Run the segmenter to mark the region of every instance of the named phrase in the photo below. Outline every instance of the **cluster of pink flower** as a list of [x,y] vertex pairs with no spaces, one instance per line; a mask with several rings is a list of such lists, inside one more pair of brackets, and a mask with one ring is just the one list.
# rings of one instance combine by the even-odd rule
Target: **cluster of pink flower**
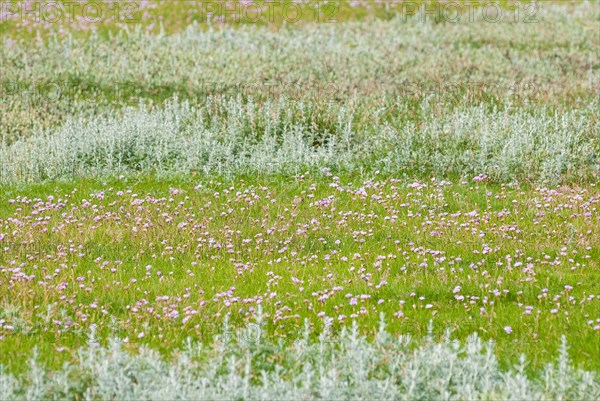
[[[168,339],[168,330],[201,331],[202,325],[228,315],[241,321],[251,319],[260,305],[276,328],[290,320],[299,326],[304,318],[327,318],[342,325],[348,318],[371,323],[382,311],[396,318],[398,323],[460,314],[489,321],[497,320],[498,331],[511,335],[541,316],[561,328],[560,318],[584,324],[579,329],[600,330],[599,308],[600,294],[593,294],[593,285],[585,281],[586,272],[598,268],[591,245],[599,242],[597,205],[600,194],[570,189],[525,189],[509,185],[491,186],[477,179],[454,185],[444,181],[405,183],[398,180],[368,181],[356,186],[329,173],[320,181],[301,175],[290,188],[211,183],[191,188],[170,188],[164,195],[146,194],[132,188],[105,187],[86,196],[75,191],[36,199],[22,196],[2,200],[4,218],[0,219],[0,298],[41,315],[51,303],[57,312],[52,326],[57,332],[71,326],[106,325],[114,318],[133,330],[131,337]],[[502,311],[512,310],[521,319],[504,326]],[[6,317],[0,325],[4,336],[15,324]]]

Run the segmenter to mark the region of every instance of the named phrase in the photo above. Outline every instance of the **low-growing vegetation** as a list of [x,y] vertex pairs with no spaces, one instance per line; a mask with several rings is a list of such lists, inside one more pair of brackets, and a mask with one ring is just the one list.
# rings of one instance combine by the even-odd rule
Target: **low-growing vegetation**
[[570,364],[566,342],[562,343],[557,361],[546,364],[537,379],[528,378],[525,358],[508,371],[502,370],[494,354],[492,343],[485,344],[477,335],[471,336],[465,346],[449,339],[436,344],[430,336],[422,347],[412,348],[410,336],[394,337],[381,325],[372,342],[360,336],[355,326],[351,330],[343,329],[337,342],[333,342],[323,335],[316,341],[311,339],[307,325],[304,336],[293,344],[242,343],[221,337],[210,347],[188,341],[174,361],[166,362],[157,353],[145,347],[136,356],[124,350],[122,342],[112,340],[107,348],[98,347],[92,335],[88,346],[79,350],[76,365],[64,367],[49,376],[34,357],[30,362],[28,374],[22,380],[0,372],[5,397],[18,400],[59,399],[239,399],[249,400],[282,399],[299,400],[366,399],[370,400],[469,399],[566,400],[596,398],[600,397],[600,385],[594,374],[573,368]]
[[[595,399],[600,397],[600,217],[598,213],[600,170],[600,9],[590,1],[528,5],[501,1],[505,17],[493,23],[478,10],[474,19],[450,23],[443,14],[407,16],[402,2],[351,1],[340,4],[336,24],[322,21],[331,9],[320,8],[319,19],[291,24],[284,19],[240,23],[217,9],[208,16],[202,2],[139,2],[138,24],[104,21],[91,28],[84,19],[68,25],[20,21],[13,2],[0,10],[0,320],[0,399],[487,399]],[[296,7],[313,7],[323,2],[285,2]]]
[[[565,335],[572,347],[574,360],[596,368],[600,324],[598,283],[598,193],[597,189],[539,188],[492,184],[484,174],[453,183],[445,180],[411,181],[375,178],[365,182],[340,178],[327,171],[283,179],[274,178],[162,183],[117,181],[107,183],[83,182],[49,191],[53,186],[34,187],[30,196],[17,188],[7,191],[1,207],[3,262],[1,273],[4,295],[2,323],[5,364],[23,363],[13,356],[45,342],[49,350],[82,346],[92,324],[102,339],[114,334],[170,351],[187,337],[209,339],[221,326],[219,319],[229,314],[233,326],[247,325],[260,305],[268,319],[263,336],[293,338],[307,317],[318,332],[326,319],[332,319],[335,330],[354,320],[365,333],[372,332],[380,313],[386,314],[391,331],[423,336],[431,319],[437,332],[447,328],[456,328],[460,339],[478,330],[485,339],[494,339],[506,357],[527,353],[534,364],[543,365]],[[64,360],[64,355],[50,352],[41,355]]]

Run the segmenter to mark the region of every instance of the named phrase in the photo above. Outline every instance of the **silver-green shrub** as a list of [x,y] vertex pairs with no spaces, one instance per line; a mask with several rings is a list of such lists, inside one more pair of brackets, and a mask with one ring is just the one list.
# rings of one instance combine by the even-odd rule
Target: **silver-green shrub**
[[[583,109],[558,113],[542,108],[527,110],[521,108],[489,109],[485,106],[463,107],[440,117],[422,105],[423,117],[418,124],[397,119],[376,123],[376,110],[364,110],[358,118],[348,105],[335,105],[326,115],[333,123],[325,130],[315,126],[315,107],[283,99],[275,103],[258,104],[237,99],[209,98],[206,103],[196,106],[174,99],[161,108],[147,109],[144,105],[126,110],[122,116],[102,116],[70,119],[60,128],[46,131],[0,148],[0,181],[16,182],[136,173],[185,174],[195,171],[207,174],[268,173],[292,173],[308,167],[334,167],[351,171],[372,166],[391,173],[412,172],[466,175],[486,174],[500,180],[529,179],[557,182],[572,179],[590,179],[598,176],[598,150],[599,124],[595,117],[598,105],[597,100]],[[225,117],[212,113],[214,109],[227,111]],[[406,104],[397,103],[401,115]],[[361,124],[359,120],[371,120],[372,124]]]
[[32,358],[29,370],[23,376],[15,377],[4,370],[0,370],[0,397],[4,400],[44,400],[48,399],[75,400],[159,400],[192,399],[253,400],[302,400],[311,399],[334,400],[557,400],[588,400],[600,398],[600,381],[595,373],[580,370],[570,364],[565,339],[556,362],[549,362],[543,370],[527,375],[525,358],[516,366],[508,370],[501,369],[493,350],[493,343],[485,343],[474,333],[464,344],[447,338],[439,343],[430,338],[414,347],[409,336],[392,337],[381,324],[379,331],[372,342],[359,335],[357,327],[343,331],[334,339],[323,334],[313,341],[306,326],[304,336],[290,344],[259,341],[237,341],[217,336],[214,343],[208,346],[188,341],[172,360],[166,360],[151,349],[143,348],[137,353],[126,351],[119,340],[111,340],[108,346],[100,347],[92,343],[78,351],[75,362],[55,371],[49,371]]
[[[0,104],[0,183],[131,173],[186,174],[193,171],[224,174],[244,172],[295,172],[311,166],[328,166],[356,170],[371,168],[397,173],[486,174],[501,180],[525,179],[554,182],[598,179],[600,143],[597,48],[600,44],[600,14],[594,4],[586,1],[568,6],[554,3],[540,7],[539,23],[484,22],[449,24],[422,23],[416,19],[365,20],[274,31],[256,26],[202,30],[192,25],[182,33],[151,35],[137,29],[111,37],[67,38],[12,43],[1,47],[3,95]],[[271,83],[298,84],[303,90],[272,94],[264,93]],[[260,85],[259,94],[250,100],[236,85]],[[57,93],[36,96],[35,87],[57,87]],[[138,96],[167,102],[157,101],[136,107]],[[480,83],[483,94],[469,88]]]

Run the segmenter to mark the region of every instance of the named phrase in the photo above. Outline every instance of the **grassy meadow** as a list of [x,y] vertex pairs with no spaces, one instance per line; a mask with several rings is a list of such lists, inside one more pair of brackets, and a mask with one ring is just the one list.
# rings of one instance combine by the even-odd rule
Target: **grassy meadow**
[[[425,17],[401,2],[283,2],[306,12],[292,24],[288,15],[274,13],[273,20],[248,21],[243,7],[264,2],[243,2],[233,15],[208,2],[139,1],[131,3],[105,2],[105,18],[94,24],[82,17],[71,23],[23,20],[16,12],[19,2],[3,9],[0,21],[0,399],[592,399],[600,397],[600,179],[600,6],[593,2],[540,2],[536,5],[495,2],[503,17],[494,22],[479,8],[472,9],[474,20],[449,21],[444,2],[427,3],[437,12]],[[106,16],[117,9],[130,20],[118,22]]]

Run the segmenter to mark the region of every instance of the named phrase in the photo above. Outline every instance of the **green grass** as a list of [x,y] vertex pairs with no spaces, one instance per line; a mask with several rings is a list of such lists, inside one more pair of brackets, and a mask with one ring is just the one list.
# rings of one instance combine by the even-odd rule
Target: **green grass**
[[[54,367],[71,358],[71,353],[86,342],[91,323],[96,325],[101,340],[113,334],[129,338],[131,350],[142,343],[167,352],[180,346],[186,337],[208,340],[221,329],[222,317],[229,312],[231,324],[238,329],[253,321],[255,302],[226,305],[215,296],[235,286],[235,296],[241,299],[261,296],[267,323],[263,330],[263,338],[293,340],[308,318],[316,336],[324,326],[319,311],[334,319],[334,333],[355,314],[362,332],[374,334],[381,311],[386,315],[391,332],[408,332],[422,339],[431,320],[436,334],[451,326],[461,340],[474,331],[497,342],[497,352],[503,363],[515,362],[521,352],[526,354],[534,367],[542,366],[556,351],[561,335],[567,335],[574,363],[597,371],[600,334],[588,320],[598,320],[598,298],[599,266],[597,211],[593,207],[599,196],[597,188],[558,188],[554,196],[540,188],[501,186],[484,182],[438,186],[429,181],[424,189],[408,188],[406,181],[395,182],[375,176],[370,182],[342,176],[339,187],[356,190],[367,185],[367,198],[330,187],[334,180],[322,174],[311,174],[303,178],[249,177],[226,180],[205,178],[164,181],[149,178],[34,185],[23,187],[5,187],[0,200],[0,226],[6,235],[2,244],[0,291],[3,324],[15,326],[15,330],[2,329],[2,363],[17,371],[25,369],[23,356],[37,346],[43,359]],[[51,196],[69,201],[63,209],[34,212],[32,205]],[[315,296],[338,286],[344,287],[322,303]],[[251,206],[236,191],[254,193],[261,197]],[[36,278],[28,282],[13,279],[14,269]],[[351,306],[345,294],[372,296]],[[311,204],[333,194],[333,205],[320,207]],[[7,203],[18,195],[33,200],[31,204]],[[183,324],[186,306],[199,311]],[[74,323],[68,331],[53,324],[53,320]],[[452,290],[458,285],[466,299],[458,301]],[[135,314],[131,309],[140,300],[149,301]],[[104,200],[95,200],[89,195],[103,190]],[[179,313],[178,318],[168,318],[171,304]],[[186,192],[169,196],[169,188],[181,188]],[[533,265],[531,274],[521,271],[530,260]],[[150,200],[138,206],[130,204],[136,198]],[[535,307],[530,316],[523,313],[526,305]],[[524,266],[508,268],[507,256],[513,265],[520,261]],[[155,308],[161,317],[146,312],[147,307]],[[115,194],[129,189],[138,196]],[[157,296],[169,296],[169,302],[157,301]],[[136,220],[140,230],[133,232],[131,226]],[[209,237],[222,247],[210,247]],[[345,322],[337,322],[338,315],[347,315]],[[307,233],[296,231],[308,223]],[[146,275],[146,265],[152,265],[150,277]],[[505,333],[504,326],[512,326],[512,334]],[[62,291],[56,288],[62,283],[69,283]],[[82,209],[84,199],[93,205]],[[376,266],[378,255],[387,256]],[[485,296],[495,305],[482,303]],[[76,277],[84,277],[81,289]],[[106,216],[96,223],[93,216]],[[478,217],[465,216],[475,210]],[[293,284],[292,277],[305,283]],[[237,270],[245,263],[249,270]],[[375,288],[384,279],[388,284]],[[186,221],[186,229],[177,228]],[[8,218],[25,223],[21,226]]]

